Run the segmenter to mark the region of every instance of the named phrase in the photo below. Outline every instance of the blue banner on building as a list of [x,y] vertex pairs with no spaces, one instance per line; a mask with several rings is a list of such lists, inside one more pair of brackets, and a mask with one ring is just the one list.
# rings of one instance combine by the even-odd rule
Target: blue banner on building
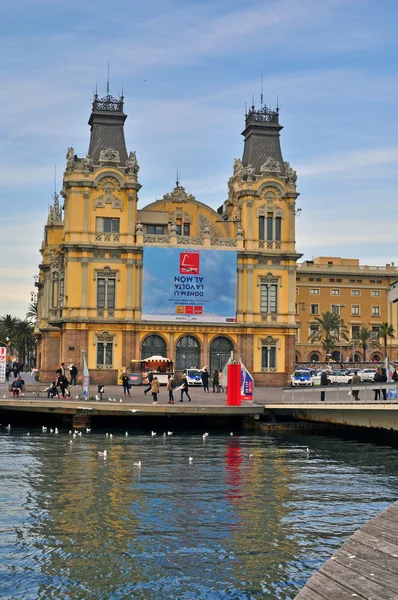
[[148,321],[174,321],[236,323],[236,284],[237,252],[233,250],[223,250],[183,248],[144,247],[143,260],[142,319]]

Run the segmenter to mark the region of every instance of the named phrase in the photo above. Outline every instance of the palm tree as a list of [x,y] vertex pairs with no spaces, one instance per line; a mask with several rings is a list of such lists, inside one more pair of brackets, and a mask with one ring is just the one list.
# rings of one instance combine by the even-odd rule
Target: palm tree
[[37,300],[36,302],[32,302],[29,306],[29,309],[27,313],[26,314],[26,319],[31,319],[35,321],[37,318],[37,311],[38,305]]
[[385,323],[381,323],[378,333],[378,339],[383,339],[384,343],[384,353],[386,359],[387,357],[387,341],[388,337],[392,338],[395,337],[395,332],[394,327],[386,322]]
[[317,329],[313,330],[307,340],[311,342],[321,342],[327,356],[336,345],[340,338],[347,340],[348,338],[347,333],[347,328],[339,315],[328,311],[324,313],[323,312],[321,317],[315,317],[314,319]]
[[14,337],[15,337],[14,346],[17,348],[18,352],[19,361],[24,364],[30,366],[31,361],[31,357],[34,355],[35,343],[33,332],[34,327],[32,322],[27,319],[23,320],[19,320],[15,330]]
[[363,351],[363,361],[366,362],[366,353],[368,348],[379,348],[380,346],[378,333],[374,332],[370,327],[366,327],[362,326],[359,330],[355,332],[352,339],[350,340],[349,345],[354,346],[361,346]]

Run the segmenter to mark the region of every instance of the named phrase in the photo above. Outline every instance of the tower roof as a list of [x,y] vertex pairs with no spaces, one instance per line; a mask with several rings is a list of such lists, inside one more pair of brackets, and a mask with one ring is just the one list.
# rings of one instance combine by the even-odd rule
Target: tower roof
[[118,162],[116,158],[112,161],[124,165],[128,157],[127,152],[124,134],[124,123],[127,117],[123,110],[123,95],[118,100],[109,94],[100,99],[96,93],[93,102],[91,115],[88,123],[91,127],[91,134],[88,155],[92,160],[94,165],[100,164],[100,153],[109,150],[113,150],[116,154],[113,155],[120,158]]
[[279,175],[285,176],[285,169],[280,144],[280,132],[283,127],[279,123],[279,109],[273,110],[265,105],[256,111],[254,104],[246,115],[245,130],[241,133],[244,137],[244,149],[242,161],[243,166],[251,165],[255,170],[256,175],[261,173],[261,168],[268,159],[278,162],[280,167]]

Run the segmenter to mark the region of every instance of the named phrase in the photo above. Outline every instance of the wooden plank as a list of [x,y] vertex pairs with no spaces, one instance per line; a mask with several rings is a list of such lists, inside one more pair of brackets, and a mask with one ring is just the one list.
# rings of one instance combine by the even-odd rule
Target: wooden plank
[[[328,560],[321,568],[319,573],[329,578],[339,584],[346,589],[351,591],[351,598],[353,593],[361,594],[369,600],[397,600],[396,594],[390,590],[374,582],[369,578],[352,571],[346,567],[333,560]],[[340,597],[335,595],[335,599]]]
[[[374,565],[392,573],[395,575],[398,573],[398,557],[395,558],[385,553],[371,547],[362,544],[350,538],[343,546],[341,550],[349,554],[368,561],[369,565]],[[398,578],[396,582],[398,585]]]
[[349,551],[349,544],[344,544],[344,546],[333,555],[333,561],[342,565],[359,575],[363,576],[393,592],[397,591],[398,587],[398,579],[397,575],[398,569],[398,560],[396,563],[394,573],[389,572],[382,564],[378,566],[373,562],[372,558],[376,551],[368,549],[368,553],[361,557],[357,554],[354,554]]
[[[328,577],[324,573],[318,572],[309,579],[306,585],[310,590],[318,594],[320,600],[352,600],[353,596],[353,592],[344,585]],[[358,593],[357,597],[361,600],[365,598],[365,600],[369,598]]]
[[364,532],[363,530],[358,530],[349,538],[369,547],[389,555],[392,557],[398,557],[398,545],[389,542],[378,538],[374,536]]
[[372,523],[367,523],[360,529],[365,533],[367,533],[374,536],[375,538],[387,541],[394,545],[398,545],[398,534],[389,531],[388,527],[380,526],[379,521],[377,522],[373,521]]
[[[294,600],[324,600],[324,598],[321,598],[318,593],[315,592],[306,586],[299,592],[299,593],[295,598]],[[352,595],[350,599],[351,600],[352,600]]]

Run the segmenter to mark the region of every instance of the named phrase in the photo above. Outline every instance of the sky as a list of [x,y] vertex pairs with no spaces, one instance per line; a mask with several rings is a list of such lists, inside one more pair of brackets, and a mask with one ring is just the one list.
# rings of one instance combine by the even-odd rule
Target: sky
[[140,166],[140,208],[173,189],[177,167],[181,175],[181,184],[199,200],[217,209],[227,197],[227,184],[235,157],[242,157],[245,103],[259,105],[262,73],[264,101],[274,108],[279,97],[282,153],[298,173],[298,207],[302,208],[296,230],[297,249],[304,259],[322,256],[358,257],[362,264],[382,265],[396,261],[397,235],[398,123],[396,113],[398,89],[396,28],[398,9],[397,0],[257,0],[146,0],[120,0],[114,4],[100,0],[18,0],[3,7],[0,70],[3,90],[0,124],[0,316],[8,313],[24,318],[40,260],[40,247],[52,193],[61,189],[67,147],[72,146],[79,155],[87,154],[91,103],[96,84],[100,95],[105,95],[109,61],[111,93],[117,97],[123,88],[127,117],[125,133],[128,150],[135,150]]

